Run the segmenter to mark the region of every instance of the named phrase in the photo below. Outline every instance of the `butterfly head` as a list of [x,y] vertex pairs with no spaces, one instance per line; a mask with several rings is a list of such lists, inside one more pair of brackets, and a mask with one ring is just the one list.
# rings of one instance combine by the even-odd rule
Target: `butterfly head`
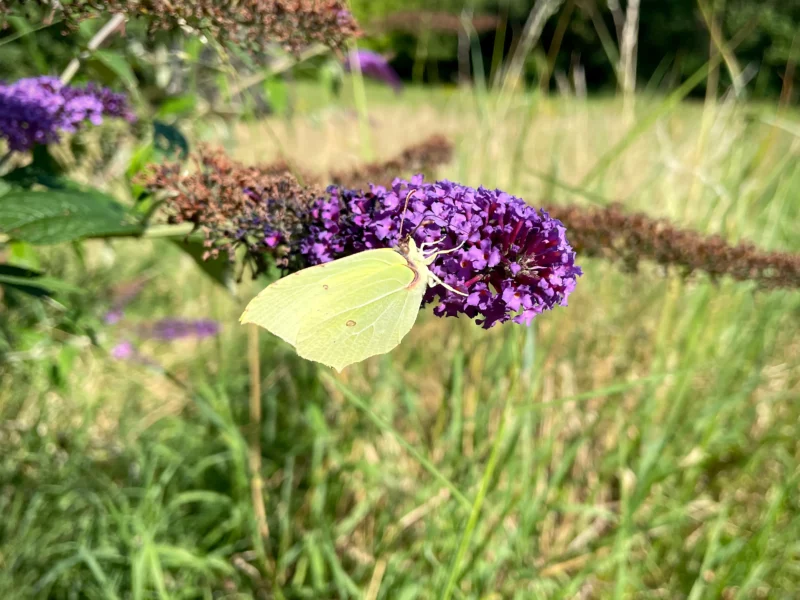
[[397,251],[411,261],[418,264],[430,264],[431,261],[427,260],[411,235],[407,235],[401,239],[396,248]]

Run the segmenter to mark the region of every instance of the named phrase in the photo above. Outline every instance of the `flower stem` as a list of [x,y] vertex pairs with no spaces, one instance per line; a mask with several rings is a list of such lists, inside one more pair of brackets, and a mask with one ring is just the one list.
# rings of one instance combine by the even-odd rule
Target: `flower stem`
[[116,30],[124,23],[125,17],[121,12],[113,16],[94,36],[88,43],[87,50],[72,59],[60,77],[61,82],[66,85],[70,82],[78,71],[81,65],[81,61],[87,58]]
[[248,328],[248,355],[250,379],[250,396],[249,400],[250,418],[249,462],[251,481],[250,480],[251,495],[261,546],[265,544],[269,538],[269,530],[264,503],[264,489],[262,476],[261,445],[260,441],[262,413],[261,404],[261,389],[260,362],[258,341],[259,331],[256,325],[251,324]]
[[194,230],[196,226],[192,223],[182,223],[177,225],[154,225],[148,226],[146,230],[142,233],[141,237],[151,239],[167,238],[184,237],[190,235]]

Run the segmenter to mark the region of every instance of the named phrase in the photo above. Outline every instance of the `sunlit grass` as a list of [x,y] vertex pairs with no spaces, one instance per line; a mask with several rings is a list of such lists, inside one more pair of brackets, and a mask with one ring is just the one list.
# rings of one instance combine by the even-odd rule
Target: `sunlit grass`
[[[632,276],[599,261],[580,261],[586,272],[568,306],[540,316],[531,331],[509,324],[486,332],[466,320],[436,319],[426,312],[398,350],[333,376],[295,357],[291,349],[264,333],[260,346],[264,418],[261,434],[270,537],[263,555],[249,489],[247,465],[248,380],[245,331],[236,322],[243,304],[263,283],[244,282],[236,299],[214,285],[167,242],[114,241],[110,247],[91,241],[85,267],[64,253],[48,252],[45,261],[82,277],[92,290],[149,269],[154,279],[130,311],[131,319],[171,315],[216,317],[226,325],[218,341],[143,348],[185,383],[185,389],[143,367],[112,361],[105,353],[87,348],[79,353],[65,388],[56,389],[34,359],[18,367],[22,384],[0,391],[0,589],[5,597],[51,596],[196,598],[227,594],[242,597],[331,598],[439,598],[449,589],[453,598],[712,598],[791,597],[798,587],[800,386],[800,294],[793,292],[762,293],[745,284],[665,276],[654,267]],[[386,158],[435,131],[457,140],[456,158],[439,176],[508,190],[534,204],[613,201],[733,240],[746,238],[771,249],[800,250],[797,228],[797,137],[758,119],[776,110],[738,105],[683,104],[643,131],[621,155],[607,154],[628,130],[618,101],[531,97],[481,99],[461,92],[408,90],[404,99],[367,87],[374,157]],[[238,125],[225,140],[235,157],[257,163],[277,157],[270,129],[300,166],[319,174],[363,160],[357,113],[347,95],[336,105],[316,106],[313,90],[300,87],[299,113],[292,119]],[[604,154],[612,160],[586,187],[579,187]],[[642,98],[636,108],[642,118],[659,107],[659,100]]]

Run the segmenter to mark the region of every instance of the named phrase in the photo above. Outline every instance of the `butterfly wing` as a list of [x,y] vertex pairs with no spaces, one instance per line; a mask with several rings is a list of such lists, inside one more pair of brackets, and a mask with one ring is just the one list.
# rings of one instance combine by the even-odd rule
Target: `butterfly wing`
[[[406,267],[401,265],[384,271],[356,295],[345,291],[341,302],[337,301],[328,306],[318,305],[315,315],[302,324],[297,339],[297,351],[300,356],[328,365],[340,371],[347,366],[372,356],[389,352],[397,346],[412,327],[418,315],[425,288],[424,284],[408,287],[414,280],[413,273]],[[404,270],[411,273],[411,277],[406,277]]]
[[412,268],[405,257],[390,248],[368,251],[300,271],[279,280],[269,286],[250,303],[240,321],[256,323],[295,346],[299,355],[310,360],[317,361],[340,370],[348,365],[374,355],[391,351],[412,327],[416,319],[427,282],[426,274]]

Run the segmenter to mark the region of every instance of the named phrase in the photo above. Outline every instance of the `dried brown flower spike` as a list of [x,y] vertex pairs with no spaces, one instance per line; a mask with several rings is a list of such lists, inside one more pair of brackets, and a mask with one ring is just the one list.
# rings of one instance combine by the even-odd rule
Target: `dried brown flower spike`
[[164,212],[170,224],[192,223],[205,234],[207,251],[205,258],[213,258],[222,253],[233,259],[238,248],[243,247],[246,251],[245,260],[255,274],[265,271],[273,260],[284,267],[292,257],[291,250],[298,233],[304,230],[307,208],[322,194],[321,190],[302,186],[288,173],[276,174],[266,172],[258,167],[243,165],[226,157],[223,151],[202,147],[193,157],[196,169],[188,173],[181,163],[162,164],[140,178],[149,193],[167,195]]
[[349,188],[365,188],[371,183],[386,186],[391,185],[393,179],[405,174],[422,173],[430,177],[436,168],[447,163],[452,159],[453,151],[453,144],[442,135],[433,135],[417,145],[411,146],[402,151],[399,155],[387,161],[367,164],[348,171],[334,171],[331,175],[331,182]]
[[562,221],[569,228],[571,241],[579,255],[601,257],[622,263],[626,269],[635,271],[642,260],[650,260],[666,267],[678,268],[689,274],[697,271],[704,272],[713,278],[728,276],[739,281],[749,280],[766,289],[800,287],[800,255],[777,252],[766,252],[749,243],[731,245],[719,236],[707,236],[691,230],[678,228],[666,220],[653,218],[641,213],[626,213],[618,203],[602,208],[588,208],[574,205],[564,206],[552,206],[547,209],[550,215]]

